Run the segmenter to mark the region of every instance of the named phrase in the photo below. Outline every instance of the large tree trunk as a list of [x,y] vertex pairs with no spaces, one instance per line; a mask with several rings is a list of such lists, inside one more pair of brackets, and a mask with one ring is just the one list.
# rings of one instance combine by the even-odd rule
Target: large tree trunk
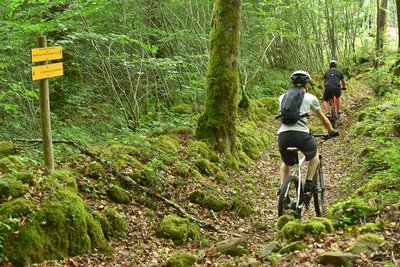
[[205,139],[209,140],[217,151],[225,153],[234,153],[236,150],[236,126],[238,99],[239,80],[238,75],[238,52],[240,36],[240,26],[241,0],[215,0],[214,5],[210,36],[210,54],[207,71],[207,95],[204,112],[198,122],[198,126],[196,132],[196,136],[201,139]]

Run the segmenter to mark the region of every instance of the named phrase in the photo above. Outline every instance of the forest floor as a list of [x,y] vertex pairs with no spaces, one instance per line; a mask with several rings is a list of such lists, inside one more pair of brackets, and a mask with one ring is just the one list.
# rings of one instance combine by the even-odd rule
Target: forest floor
[[[112,206],[118,210],[124,212],[129,223],[129,228],[126,238],[111,240],[111,244],[115,248],[115,252],[111,255],[93,252],[89,254],[56,261],[45,262],[33,266],[164,266],[167,259],[174,253],[181,251],[196,255],[199,260],[196,266],[258,266],[260,265],[223,265],[229,262],[230,264],[234,263],[234,259],[219,254],[212,245],[199,246],[199,244],[189,244],[181,246],[176,246],[170,241],[156,237],[154,227],[158,219],[166,214],[173,213],[173,209],[160,203],[155,205],[156,215],[154,219],[150,219],[145,213],[148,207],[144,207],[140,204],[122,205],[112,204],[105,199],[88,203],[92,208],[100,210],[107,206]],[[219,231],[205,229],[201,230],[208,235],[208,239],[213,242],[219,242],[230,238],[239,236],[248,240],[250,253],[248,262],[257,262],[265,245],[276,238],[277,204],[278,198],[277,193],[279,180],[278,171],[280,163],[278,151],[269,151],[268,155],[257,161],[254,167],[247,172],[255,176],[258,193],[251,203],[257,203],[256,214],[244,219],[239,218],[231,212],[220,212],[216,213],[205,209],[201,209],[188,201],[188,194],[193,188],[172,189],[175,201],[188,212],[197,218],[212,223]],[[356,94],[344,97],[344,102],[346,113],[339,126],[341,133],[340,137],[326,141],[321,149],[324,156],[324,167],[327,187],[326,198],[326,207],[335,201],[352,193],[351,189],[341,190],[340,181],[346,177],[355,167],[356,162],[352,158],[352,152],[349,148],[352,141],[348,132],[354,122],[352,115],[361,106],[364,99],[369,95],[370,91],[361,90]],[[264,262],[261,266],[318,266],[319,254],[336,249],[342,251],[346,249],[354,238],[351,233],[336,232],[318,240],[306,240],[310,247],[292,257],[281,257],[276,263]],[[361,266],[383,266],[380,262],[378,256],[376,261],[363,257]],[[261,230],[253,225],[264,222],[268,227]],[[305,214],[304,221],[310,215]]]

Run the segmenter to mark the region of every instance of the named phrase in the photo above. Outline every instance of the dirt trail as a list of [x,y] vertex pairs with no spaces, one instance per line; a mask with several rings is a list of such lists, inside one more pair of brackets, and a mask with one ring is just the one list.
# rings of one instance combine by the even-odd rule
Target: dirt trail
[[[154,226],[157,220],[167,213],[175,211],[159,203],[154,203],[153,210],[157,210],[153,219],[149,219],[147,212],[148,207],[144,207],[139,203],[131,205],[116,205],[110,203],[105,199],[89,203],[92,208],[100,210],[106,206],[112,206],[118,210],[124,212],[129,223],[129,233],[124,239],[111,241],[115,251],[111,256],[100,253],[92,253],[82,257],[78,256],[58,261],[45,262],[33,266],[55,266],[59,264],[63,266],[162,266],[173,253],[180,251],[190,252],[198,257],[202,263],[196,266],[220,266],[229,259],[221,258],[213,246],[199,247],[197,243],[177,247],[167,240],[162,240],[155,237]],[[251,253],[250,258],[257,259],[266,243],[275,239],[276,231],[277,208],[278,170],[280,163],[280,159],[277,151],[270,151],[267,156],[256,162],[255,167],[248,171],[256,181],[257,192],[252,200],[255,204],[256,214],[247,219],[241,219],[235,216],[230,212],[222,212],[216,213],[191,205],[187,200],[187,192],[176,192],[177,196],[182,195],[176,201],[190,213],[202,220],[207,220],[217,226],[222,232],[216,232],[203,229],[211,241],[221,241],[236,236],[241,236],[248,240]],[[351,141],[348,137],[348,131],[353,123],[352,113],[359,108],[360,100],[370,93],[367,89],[349,97],[343,96],[346,114],[339,126],[341,133],[340,138],[329,140],[323,144],[323,153],[325,157],[324,166],[327,181],[326,204],[328,206],[337,199],[345,196],[340,190],[339,183],[346,176],[353,167],[346,164],[355,161],[345,159],[352,156],[347,148]],[[321,245],[316,244],[314,248],[299,255],[296,259],[289,262],[279,262],[279,266],[291,266],[295,264],[301,266],[316,266],[317,253],[331,249],[331,243],[326,249]],[[261,229],[254,226],[261,222],[267,227]],[[273,148],[277,150],[277,144]],[[265,266],[270,266],[267,262]]]

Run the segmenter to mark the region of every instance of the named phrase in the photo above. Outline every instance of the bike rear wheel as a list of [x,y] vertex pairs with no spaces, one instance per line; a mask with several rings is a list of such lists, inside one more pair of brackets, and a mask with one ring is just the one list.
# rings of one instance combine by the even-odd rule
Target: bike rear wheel
[[297,200],[300,198],[297,191],[299,180],[300,179],[296,176],[288,176],[282,185],[279,196],[278,207],[278,217],[282,216],[283,215],[291,215],[295,217],[296,218],[300,219],[301,215],[301,210],[297,205]]
[[331,112],[330,113],[331,115],[329,119],[329,121],[330,121],[333,128],[336,129],[338,125],[339,121],[339,117],[334,103],[331,100],[330,105]]
[[314,175],[314,180],[317,185],[317,189],[315,193],[313,194],[315,211],[317,216],[321,217],[324,216],[325,212],[325,202],[324,204],[325,198],[325,186],[322,168],[322,162],[320,158],[320,162]]

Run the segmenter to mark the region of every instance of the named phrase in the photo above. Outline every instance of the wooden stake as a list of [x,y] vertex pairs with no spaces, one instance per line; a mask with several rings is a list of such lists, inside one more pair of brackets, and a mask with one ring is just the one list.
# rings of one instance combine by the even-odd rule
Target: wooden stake
[[[40,108],[41,124],[43,143],[43,148],[45,164],[46,169],[49,174],[54,170],[54,157],[52,139],[51,121],[50,112],[49,90],[49,86],[48,79],[39,79],[40,97]],[[47,47],[47,40],[46,36],[42,36],[37,38],[37,43],[39,48]],[[38,65],[43,65],[47,64],[47,62],[43,62]]]

